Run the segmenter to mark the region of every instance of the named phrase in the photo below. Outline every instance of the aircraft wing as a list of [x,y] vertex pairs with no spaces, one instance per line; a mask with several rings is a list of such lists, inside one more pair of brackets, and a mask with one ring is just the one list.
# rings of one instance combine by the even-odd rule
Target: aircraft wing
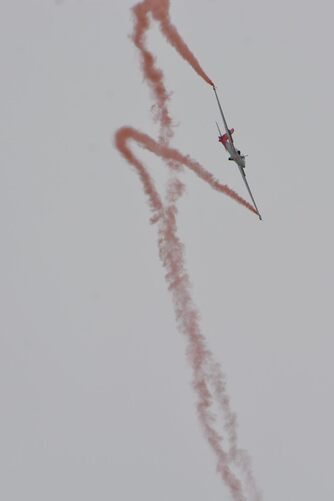
[[244,182],[248,192],[252,200],[254,206],[256,210],[260,220],[262,220],[262,218],[261,214],[260,214],[254,198],[251,191],[247,181],[245,173],[243,168],[239,165],[238,166],[238,167]]
[[213,90],[214,90],[218,105],[221,115],[224,125],[225,130],[231,145],[233,145],[233,141],[232,136],[228,127],[227,124],[222,108],[219,100],[215,86],[213,86]]

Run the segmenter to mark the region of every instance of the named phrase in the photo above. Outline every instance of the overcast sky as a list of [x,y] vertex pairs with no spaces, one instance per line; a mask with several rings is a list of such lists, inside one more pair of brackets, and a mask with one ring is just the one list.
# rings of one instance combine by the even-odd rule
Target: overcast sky
[[[129,38],[132,28],[130,10],[133,0],[0,0],[0,184],[1,256],[0,377],[1,411],[0,444],[0,498],[9,501],[171,500],[214,501],[231,499],[215,470],[215,459],[200,431],[183,337],[179,334],[157,249],[157,228],[149,224],[150,212],[136,174],[113,147],[113,135],[120,126],[131,125],[157,138],[157,128],[150,115],[151,98],[139,68],[138,55]],[[334,371],[333,356],[333,164],[331,150],[333,139],[333,2],[296,0],[209,1],[172,0],[171,20],[217,86],[229,124],[235,128],[235,141],[247,155],[247,176],[264,220],[262,224],[252,213],[213,190],[188,171],[180,176],[188,188],[179,205],[178,232],[184,244],[194,300],[201,314],[201,325],[209,346],[227,376],[231,404],[238,416],[240,446],[251,454],[255,476],[266,501],[309,501],[334,499],[333,474]],[[219,116],[213,92],[163,39],[155,24],[147,40],[164,71],[168,88],[172,93],[171,110],[176,126],[172,145],[195,159],[247,199],[242,180],[218,142],[214,122]],[[134,146],[163,192],[167,174],[162,161]]]

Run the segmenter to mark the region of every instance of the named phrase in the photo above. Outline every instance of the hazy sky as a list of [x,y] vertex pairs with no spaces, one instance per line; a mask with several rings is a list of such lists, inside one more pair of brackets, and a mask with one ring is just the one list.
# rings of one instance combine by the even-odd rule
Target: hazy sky
[[[149,224],[150,213],[138,177],[113,147],[113,134],[120,126],[131,125],[157,138],[157,126],[152,122],[150,93],[140,73],[138,55],[128,36],[132,29],[130,7],[136,2],[125,0],[1,0],[0,11],[0,187],[1,249],[0,386],[1,404],[0,453],[0,498],[9,501],[160,500],[227,501],[231,498],[215,471],[215,459],[202,435],[195,411],[195,398],[190,385],[191,375],[185,356],[185,341],[178,331],[157,248],[157,228]],[[194,300],[201,314],[201,325],[209,346],[225,371],[232,405],[238,416],[240,445],[251,453],[255,475],[266,501],[309,501],[334,499],[332,464],[334,408],[333,319],[333,169],[331,151],[333,128],[333,2],[306,2],[301,0],[207,1],[172,0],[171,18],[219,90],[229,124],[235,128],[236,143],[247,154],[247,177],[263,216],[263,222],[225,196],[215,192],[188,171],[181,176],[188,188],[179,205],[179,233],[184,243]],[[172,145],[202,163],[214,175],[247,198],[242,180],[217,141],[215,120],[219,118],[213,92],[163,39],[155,24],[147,40],[164,71],[169,90],[173,92],[171,109],[176,126]],[[136,146],[132,147],[147,164],[161,191],[168,175],[161,161]]]

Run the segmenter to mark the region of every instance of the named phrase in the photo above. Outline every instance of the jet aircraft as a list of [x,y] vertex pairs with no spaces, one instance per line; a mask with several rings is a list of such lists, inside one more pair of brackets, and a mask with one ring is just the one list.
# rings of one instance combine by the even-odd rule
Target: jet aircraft
[[246,178],[245,169],[246,162],[245,161],[245,155],[242,155],[240,151],[235,147],[232,135],[234,132],[233,128],[229,129],[221,106],[215,86],[213,86],[218,105],[223,122],[225,130],[224,134],[221,133],[218,123],[216,122],[219,134],[219,142],[221,142],[229,154],[229,160],[234,161],[237,165],[246,187],[260,220],[262,220],[261,214],[260,214]]

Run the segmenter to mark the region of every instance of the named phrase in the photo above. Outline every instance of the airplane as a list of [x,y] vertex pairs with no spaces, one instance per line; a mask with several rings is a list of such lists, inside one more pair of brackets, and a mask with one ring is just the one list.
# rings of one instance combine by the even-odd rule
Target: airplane
[[260,220],[262,220],[262,217],[257,207],[256,203],[249,186],[246,178],[245,169],[246,164],[245,159],[246,155],[241,154],[240,150],[236,149],[232,136],[234,132],[233,128],[229,129],[227,125],[225,117],[221,106],[215,86],[213,84],[213,90],[214,90],[218,105],[224,125],[225,130],[225,134],[221,133],[218,123],[216,122],[219,134],[219,142],[221,142],[229,154],[229,160],[234,161],[237,165],[246,187]]

